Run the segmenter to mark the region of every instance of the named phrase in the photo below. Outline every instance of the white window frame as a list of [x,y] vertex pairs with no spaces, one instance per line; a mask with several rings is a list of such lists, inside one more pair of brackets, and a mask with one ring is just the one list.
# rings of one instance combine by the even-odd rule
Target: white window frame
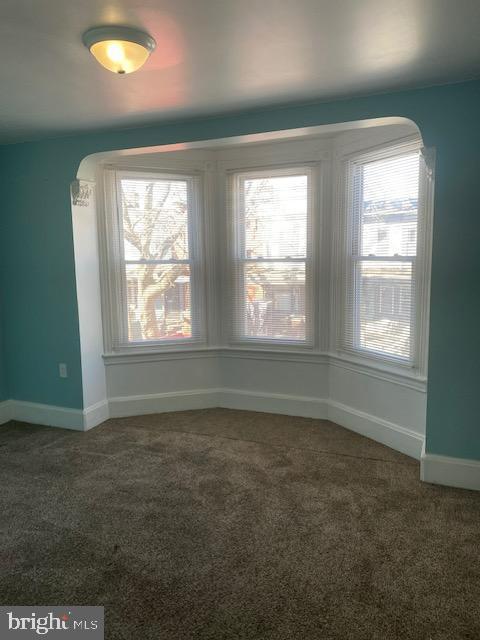
[[[367,150],[357,151],[338,157],[336,166],[339,176],[337,188],[336,258],[333,268],[337,285],[332,304],[332,326],[337,328],[332,333],[333,349],[337,354],[352,358],[357,362],[371,366],[376,363],[393,371],[406,372],[411,371],[415,377],[425,377],[427,373],[428,332],[430,277],[431,236],[433,207],[433,171],[434,157],[433,150],[426,150],[422,148],[421,140],[415,136],[401,141],[385,143]],[[395,257],[395,261],[410,262],[415,272],[415,281],[412,325],[415,329],[412,347],[412,358],[407,360],[379,352],[352,346],[346,336],[347,292],[353,286],[354,262],[356,258],[352,253],[353,245],[354,220],[352,199],[353,193],[352,177],[354,165],[359,162],[366,162],[384,159],[408,153],[418,150],[421,154],[419,185],[419,192],[417,234],[417,252],[415,257]],[[389,257],[377,257],[380,262],[394,259]]]
[[[290,348],[311,349],[315,346],[317,317],[316,310],[316,246],[319,239],[314,237],[318,215],[317,199],[317,188],[319,164],[298,163],[290,165],[273,164],[256,168],[247,168],[240,170],[232,170],[227,173],[227,198],[228,218],[227,231],[228,235],[227,248],[227,255],[229,279],[228,313],[230,330],[228,338],[229,344],[234,347],[247,345],[268,348]],[[238,200],[240,191],[240,181],[273,176],[288,176],[307,175],[308,204],[307,209],[307,233],[306,254],[304,258],[245,258],[242,254],[243,235],[241,229],[240,209]],[[237,263],[246,264],[250,262],[297,263],[305,263],[305,340],[258,337],[251,337],[239,334],[234,328],[238,325],[236,320],[243,311],[237,308],[237,302],[240,298],[236,292],[244,286],[239,280],[241,271]]]
[[[103,265],[104,279],[104,317],[104,340],[107,353],[147,352],[172,349],[180,351],[205,344],[206,340],[205,287],[205,276],[203,238],[203,182],[201,172],[116,166],[104,167],[103,176],[105,197],[103,238],[106,258]],[[171,264],[184,263],[190,265],[190,284],[192,331],[192,336],[184,338],[134,341],[128,341],[128,325],[125,265],[131,261],[125,261],[123,239],[123,223],[119,206],[119,188],[121,178],[181,180],[187,182],[189,206],[188,211],[188,226],[189,258],[184,260],[158,260],[148,262],[157,264]]]

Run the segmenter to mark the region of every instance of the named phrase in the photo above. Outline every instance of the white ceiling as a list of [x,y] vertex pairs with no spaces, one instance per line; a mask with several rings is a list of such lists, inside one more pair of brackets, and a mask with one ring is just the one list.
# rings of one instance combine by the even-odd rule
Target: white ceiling
[[[0,143],[95,128],[123,126],[264,105],[322,99],[461,80],[480,76],[480,0],[0,0]],[[158,47],[144,67],[134,75],[116,76],[100,67],[81,43],[82,33],[89,27],[112,23],[143,27],[155,37]]]

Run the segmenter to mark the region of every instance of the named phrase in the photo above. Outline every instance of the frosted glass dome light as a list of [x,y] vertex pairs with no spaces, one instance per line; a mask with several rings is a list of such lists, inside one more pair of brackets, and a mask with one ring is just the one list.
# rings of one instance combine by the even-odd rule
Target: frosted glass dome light
[[156,46],[155,40],[148,33],[130,27],[118,26],[106,26],[89,29],[83,36],[83,42],[100,64],[107,69],[118,74],[127,74],[135,71],[142,67]]

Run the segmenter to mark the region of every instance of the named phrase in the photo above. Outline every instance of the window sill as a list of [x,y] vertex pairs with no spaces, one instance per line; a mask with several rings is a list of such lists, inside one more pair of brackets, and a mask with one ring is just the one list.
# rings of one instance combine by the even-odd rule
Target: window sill
[[133,347],[116,351],[107,352],[102,355],[105,366],[143,362],[151,362],[165,360],[187,359],[197,357],[213,357],[218,355],[218,348],[204,345],[196,345],[189,343],[183,345],[159,347],[157,345],[150,347]]

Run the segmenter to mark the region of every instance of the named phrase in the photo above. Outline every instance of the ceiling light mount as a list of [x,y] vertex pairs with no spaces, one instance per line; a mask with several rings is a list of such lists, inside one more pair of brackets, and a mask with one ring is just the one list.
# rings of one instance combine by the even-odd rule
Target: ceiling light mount
[[111,25],[97,27],[87,30],[83,35],[83,43],[102,66],[111,71],[118,74],[127,74],[139,69],[146,61],[156,45],[155,40],[148,33],[132,27]]

